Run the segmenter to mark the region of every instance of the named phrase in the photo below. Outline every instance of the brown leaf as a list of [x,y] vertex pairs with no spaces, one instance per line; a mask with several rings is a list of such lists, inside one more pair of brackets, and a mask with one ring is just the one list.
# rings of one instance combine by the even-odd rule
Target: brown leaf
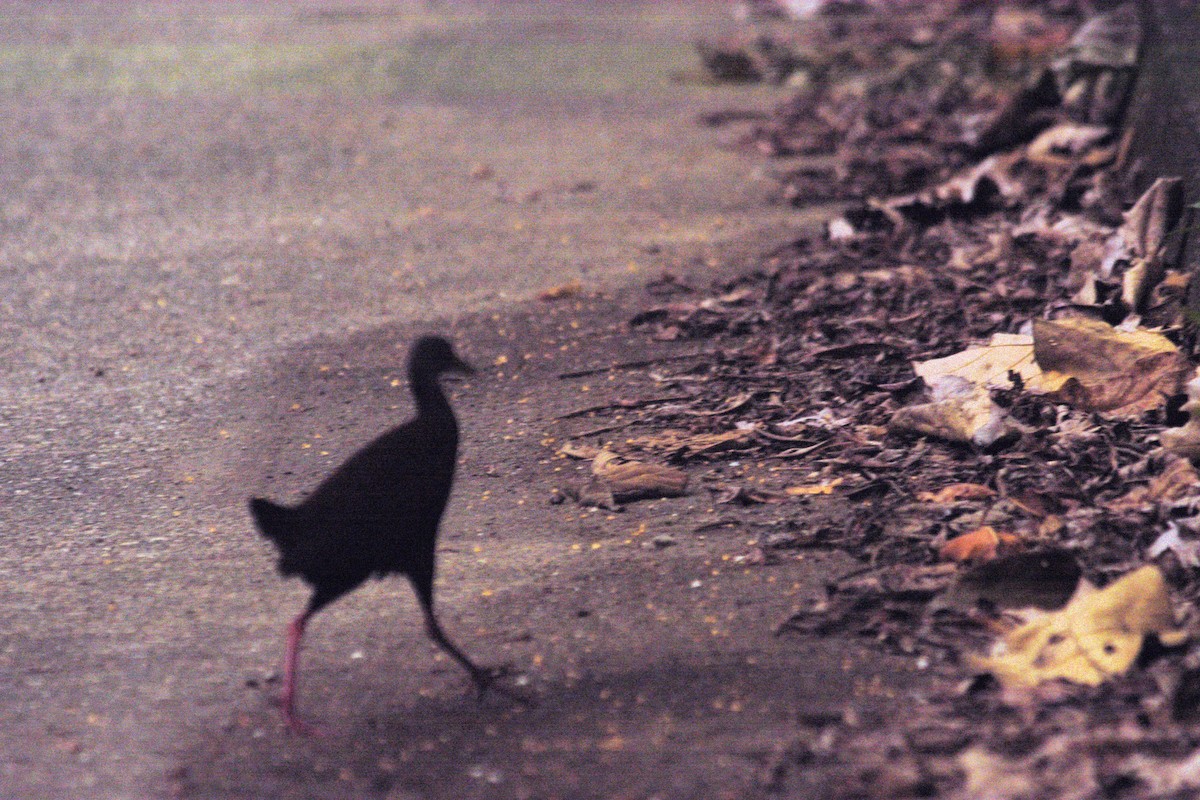
[[544,290],[537,295],[539,299],[545,301],[559,300],[576,296],[582,293],[583,289],[582,283],[578,280]]
[[993,401],[986,390],[962,378],[947,376],[937,380],[932,386],[933,402],[907,406],[896,411],[888,422],[889,429],[916,433],[985,447],[1007,435],[1014,429],[1003,409]]
[[1135,487],[1124,495],[1108,503],[1108,508],[1114,511],[1134,510],[1150,506],[1160,502],[1169,502],[1197,494],[1197,487],[1200,483],[1200,475],[1187,459],[1177,456],[1169,456],[1170,460],[1163,472],[1150,481],[1147,485]]
[[1099,145],[1111,136],[1111,129],[1105,125],[1089,125],[1073,122],[1065,122],[1048,129],[1037,136],[1026,149],[1026,155],[1032,162],[1053,165],[1068,165],[1074,163],[1092,151],[1092,157],[1085,159],[1089,165],[1096,165],[1112,158],[1114,154],[1111,148],[1104,151],[1095,150]]
[[572,442],[565,442],[559,450],[559,452],[569,457],[579,459],[594,459],[602,450],[595,446]]
[[918,493],[918,499],[922,501],[931,502],[939,504],[948,504],[965,501],[990,499],[996,495],[995,491],[984,485],[972,483],[959,483],[946,486],[936,492],[930,492],[926,491]]
[[595,476],[606,484],[615,499],[620,502],[657,497],[673,497],[686,495],[688,475],[679,469],[663,465],[631,460],[620,463],[620,457],[609,451],[601,451],[593,462],[592,469]]
[[1174,228],[1183,212],[1184,194],[1182,180],[1177,177],[1164,178],[1160,177],[1154,183],[1125,214],[1125,220],[1119,231],[1130,253],[1135,257],[1153,258],[1157,255],[1169,231]]
[[1033,320],[1035,360],[1044,372],[1056,372],[1070,377],[1052,396],[1084,410],[1107,412],[1117,416],[1132,417],[1163,405],[1166,398],[1179,392],[1190,370],[1185,358],[1165,336],[1147,330],[1121,331],[1100,321],[1082,318],[1059,320]]
[[692,455],[744,448],[750,445],[755,435],[754,428],[738,428],[724,432],[692,434],[676,429],[666,429],[657,434],[631,438],[626,441],[630,446],[650,451],[683,452]]

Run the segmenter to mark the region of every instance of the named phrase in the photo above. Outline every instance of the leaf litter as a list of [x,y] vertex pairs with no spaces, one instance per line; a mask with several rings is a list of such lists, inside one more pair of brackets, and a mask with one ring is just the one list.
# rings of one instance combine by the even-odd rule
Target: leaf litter
[[[779,173],[780,201],[799,204],[834,198],[848,204],[824,233],[781,245],[741,277],[704,290],[667,275],[647,286],[651,303],[629,323],[655,339],[690,343],[687,355],[645,365],[649,394],[670,400],[587,409],[588,432],[570,435],[577,457],[612,461],[655,487],[641,496],[704,492],[732,514],[714,525],[739,528],[738,507],[761,505],[776,513],[775,529],[745,564],[768,570],[782,552],[814,547],[843,549],[862,567],[829,580],[825,594],[780,622],[779,636],[859,633],[935,672],[934,688],[888,725],[862,725],[853,714],[802,730],[765,765],[762,787],[786,793],[823,768],[851,777],[825,789],[830,797],[1153,797],[1200,792],[1200,650],[1193,640],[1200,594],[1200,479],[1188,458],[1200,457],[1200,386],[1191,356],[1196,327],[1184,309],[1187,279],[1177,261],[1187,219],[1179,180],[1165,176],[1140,195],[1126,179],[1119,115],[1136,75],[1140,28],[1132,3],[1087,18],[1092,3],[966,4],[928,0],[902,3],[750,3],[745,7],[803,17],[804,25],[759,27],[745,50],[727,41],[700,51],[713,79],[785,81],[796,93],[771,116],[731,112],[706,119],[707,124],[745,125],[738,144],[793,164]],[[729,464],[765,465],[765,481],[738,480]],[[619,427],[593,427],[618,410]]]

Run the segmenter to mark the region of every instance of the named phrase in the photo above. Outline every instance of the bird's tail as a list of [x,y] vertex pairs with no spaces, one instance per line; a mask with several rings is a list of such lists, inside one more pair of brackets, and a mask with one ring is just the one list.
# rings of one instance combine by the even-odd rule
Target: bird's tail
[[295,527],[293,523],[293,509],[272,502],[263,498],[252,498],[249,502],[249,508],[261,532],[282,548],[289,544],[295,531]]

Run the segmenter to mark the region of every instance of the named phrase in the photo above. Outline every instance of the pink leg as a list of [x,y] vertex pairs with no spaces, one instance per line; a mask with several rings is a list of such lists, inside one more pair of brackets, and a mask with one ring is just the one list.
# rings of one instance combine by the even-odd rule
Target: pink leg
[[281,700],[282,713],[289,730],[298,734],[319,734],[318,730],[300,720],[294,713],[294,709],[299,649],[308,619],[312,613],[307,610],[295,618],[288,627],[287,647],[286,651],[284,685]]

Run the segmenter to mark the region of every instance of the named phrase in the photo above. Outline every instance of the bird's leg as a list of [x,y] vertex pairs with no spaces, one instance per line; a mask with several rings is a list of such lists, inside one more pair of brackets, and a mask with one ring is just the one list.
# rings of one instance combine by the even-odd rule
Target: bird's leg
[[299,649],[308,619],[312,614],[312,609],[306,609],[289,624],[288,631],[283,692],[281,698],[281,708],[288,729],[297,734],[319,734],[319,730],[303,722],[294,714]]
[[442,630],[430,607],[423,607],[425,612],[426,630],[431,638],[467,670],[476,686],[479,698],[482,699],[487,690],[491,689],[502,695],[525,705],[529,705],[531,701],[529,697],[500,685],[495,682],[509,673],[507,667],[488,669],[480,668],[455,646]]
[[444,633],[430,608],[424,608],[427,633],[441,648],[455,659],[467,670],[476,686],[480,696],[482,696],[493,679],[487,672],[476,665],[462,652],[455,645]]

